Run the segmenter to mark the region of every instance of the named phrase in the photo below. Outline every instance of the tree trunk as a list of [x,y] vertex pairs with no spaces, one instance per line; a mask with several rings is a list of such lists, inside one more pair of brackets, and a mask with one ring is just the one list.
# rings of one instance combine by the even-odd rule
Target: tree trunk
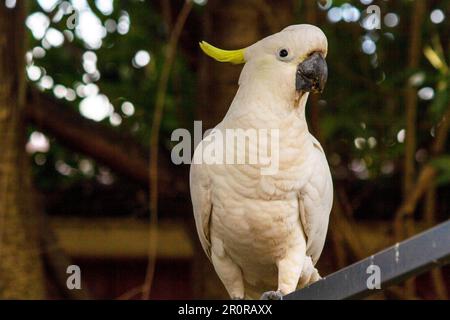
[[34,228],[37,221],[31,198],[31,182],[29,160],[25,152],[25,127],[23,121],[23,115],[25,96],[24,60],[25,54],[25,35],[24,28],[25,14],[24,1],[18,1],[14,9],[8,9],[0,3],[0,133],[2,148],[0,155],[0,299],[38,299],[45,298],[45,284],[38,235]]

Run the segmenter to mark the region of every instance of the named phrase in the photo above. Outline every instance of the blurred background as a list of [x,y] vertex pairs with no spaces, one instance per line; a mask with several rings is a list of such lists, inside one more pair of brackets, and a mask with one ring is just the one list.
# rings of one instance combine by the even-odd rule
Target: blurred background
[[[329,43],[329,79],[324,93],[310,98],[307,107],[309,127],[324,147],[332,170],[335,188],[335,199],[327,241],[317,268],[326,275],[449,218],[450,149],[446,144],[450,114],[449,76],[450,48],[450,1],[336,0],[197,0],[193,1],[173,0],[71,0],[0,0],[0,298],[101,299],[166,299],[227,298],[225,291],[201,249],[194,226],[188,186],[188,165],[174,165],[170,159],[172,131],[178,128],[193,129],[193,120],[202,120],[204,130],[212,127],[222,119],[237,89],[237,80],[242,67],[217,63],[200,52],[197,42],[204,40],[225,49],[243,48],[291,24],[310,23],[319,26],[327,35]],[[442,268],[370,297],[376,299],[449,299],[449,268]],[[81,268],[82,290],[68,290],[66,268],[74,264]]]

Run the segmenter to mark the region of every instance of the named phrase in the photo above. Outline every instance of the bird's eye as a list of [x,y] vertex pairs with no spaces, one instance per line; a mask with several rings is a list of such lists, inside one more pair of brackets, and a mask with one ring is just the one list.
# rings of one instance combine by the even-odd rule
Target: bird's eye
[[285,61],[290,60],[290,56],[289,51],[288,49],[283,48],[278,51],[278,56],[279,60]]
[[282,49],[279,51],[279,55],[282,59],[283,58],[287,57],[289,53],[287,49]]

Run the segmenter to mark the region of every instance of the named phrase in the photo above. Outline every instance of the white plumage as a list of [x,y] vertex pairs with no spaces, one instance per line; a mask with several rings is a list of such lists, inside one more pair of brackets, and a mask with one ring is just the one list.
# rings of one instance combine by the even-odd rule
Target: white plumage
[[[310,25],[294,25],[264,39],[245,49],[245,64],[239,80],[239,89],[224,119],[215,127],[225,135],[225,129],[279,129],[279,171],[272,175],[262,175],[260,164],[192,164],[190,178],[191,194],[197,230],[203,249],[212,262],[217,273],[232,299],[257,298],[265,291],[276,290],[284,295],[319,278],[315,265],[321,253],[326,236],[333,195],[331,175],[324,152],[318,141],[309,133],[305,117],[305,107],[309,93],[305,92],[299,96],[295,86],[295,76],[298,64],[312,52],[317,51],[327,55],[327,40],[322,30]],[[292,58],[282,60],[276,55],[281,48],[286,48]],[[249,145],[245,151],[249,153],[256,152],[255,146]],[[202,154],[198,146],[193,157],[198,159]],[[203,149],[211,142],[206,139],[201,142]]]

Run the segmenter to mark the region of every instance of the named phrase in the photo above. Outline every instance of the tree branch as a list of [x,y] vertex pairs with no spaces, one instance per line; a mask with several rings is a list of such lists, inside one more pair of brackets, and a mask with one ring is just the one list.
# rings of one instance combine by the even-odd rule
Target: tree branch
[[[404,201],[397,211],[396,216],[396,228],[402,228],[402,221],[413,214],[420,199],[432,183],[436,174],[436,169],[430,164],[426,164],[420,171],[417,181]],[[450,105],[449,105],[443,117],[440,125],[437,129],[436,137],[431,148],[435,156],[441,153],[446,143],[450,126]]]
[[[404,163],[405,167],[403,191],[405,197],[411,192],[413,187],[415,174],[415,168],[416,136],[417,104],[417,98],[416,89],[408,82],[405,93],[406,128],[405,151],[405,158]],[[408,53],[408,64],[407,66],[409,70],[415,70],[419,65],[419,60],[421,52],[421,28],[426,7],[425,1],[416,0],[412,8],[414,15],[411,16],[412,21],[411,22],[410,45]]]
[[[133,137],[127,136],[99,123],[84,118],[77,112],[58,100],[36,90],[31,90],[28,95],[28,101],[25,112],[26,119],[43,131],[53,136],[62,144],[76,151],[84,154],[107,166],[118,174],[138,183],[148,189],[148,161],[144,148],[134,141]],[[160,182],[161,196],[171,195],[175,192],[187,193],[187,185],[175,181],[181,169],[170,164],[168,152],[162,152],[160,166],[162,172]]]
[[[407,197],[413,188],[415,176],[415,156],[417,141],[416,142],[417,126],[417,98],[416,89],[408,82],[405,92],[406,131],[404,167],[403,196]],[[426,1],[416,0],[412,6],[413,14],[411,16],[411,22],[410,45],[408,53],[408,68],[413,71],[419,66],[419,62],[421,50],[421,38],[422,24],[426,7]],[[397,239],[406,237],[414,234],[414,224],[411,217],[404,221],[405,228],[400,228],[396,229],[396,233]],[[415,294],[415,284],[414,277],[406,282],[406,291],[410,294]],[[413,213],[406,213],[411,215]]]
[[165,54],[165,59],[158,86],[155,105],[153,121],[151,132],[150,145],[150,171],[148,176],[148,180],[150,185],[150,232],[151,238],[149,252],[149,258],[145,280],[143,285],[142,298],[149,299],[154,275],[157,243],[158,237],[157,220],[158,208],[158,181],[160,176],[158,159],[159,155],[158,149],[161,123],[163,116],[166,95],[169,78],[173,63],[175,59],[178,42],[184,26],[193,6],[192,0],[187,0],[178,16],[172,31],[170,37]]

